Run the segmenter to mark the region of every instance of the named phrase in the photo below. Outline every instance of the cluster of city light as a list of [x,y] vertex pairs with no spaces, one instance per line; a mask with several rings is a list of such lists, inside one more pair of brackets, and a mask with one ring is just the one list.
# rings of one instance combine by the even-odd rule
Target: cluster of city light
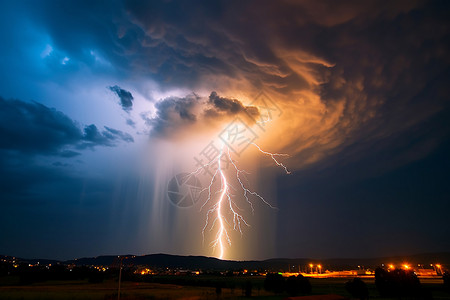
[[[412,266],[408,263],[407,263],[403,262],[405,263],[399,264],[399,268],[401,269],[408,270],[412,270]],[[433,270],[442,272],[442,265],[440,264],[430,264],[429,266],[433,268]],[[395,270],[396,268],[396,266],[394,264],[390,263],[391,264],[387,264],[389,270]],[[417,266],[420,268],[425,268],[425,265],[418,264]]]
[[[357,276],[372,277],[376,274],[374,270],[368,269],[361,265],[358,265],[358,270],[339,270],[335,271],[327,269],[327,270],[322,272],[323,266],[318,263],[310,263],[303,267],[307,267],[302,270],[300,265],[298,265],[298,272],[294,269],[297,267],[289,265],[289,271],[280,273],[282,275],[286,277],[295,276],[300,274],[307,277],[322,278],[345,277],[352,277]],[[397,264],[397,268],[393,263],[387,264],[382,264],[383,267],[387,267],[388,271],[400,270],[401,269],[410,272],[414,272],[418,276],[441,276],[445,268],[440,264],[432,264],[428,265],[418,264],[416,269],[412,264],[405,262]],[[430,265],[433,268],[429,268]]]
[[[222,144],[220,149],[220,153],[212,160],[208,164],[200,166],[199,168],[190,174],[190,176],[198,174],[203,168],[208,167],[217,166],[209,184],[206,188],[200,191],[200,194],[207,191],[208,195],[206,200],[202,205],[201,210],[208,204],[214,202],[206,214],[206,220],[202,231],[203,241],[205,237],[205,231],[209,228],[210,232],[217,226],[215,237],[211,244],[214,249],[218,248],[219,253],[218,258],[223,259],[225,255],[225,244],[231,245],[231,240],[227,230],[227,225],[242,235],[242,225],[250,226],[244,218],[238,211],[242,210],[233,199],[232,190],[236,191],[237,189],[233,187],[229,181],[225,172],[222,167],[222,162],[224,158],[230,162],[236,172],[234,176],[239,184],[243,197],[250,207],[253,214],[254,210],[253,204],[249,198],[250,195],[260,200],[269,207],[274,208],[271,204],[264,199],[260,194],[247,188],[241,178],[241,174],[247,172],[239,168],[236,161],[233,159],[228,147]],[[272,153],[262,150],[257,144],[251,143],[263,154],[270,156],[277,166],[283,168],[286,173],[290,175],[290,172],[284,164],[280,162],[277,158],[283,156],[287,156],[286,154]],[[220,181],[220,188],[214,192],[213,185],[217,177]],[[224,216],[225,209],[229,214],[231,212],[232,226]],[[214,201],[216,194],[219,194],[216,201]]]
[[[316,273],[321,274],[322,272],[322,266],[321,264],[317,264],[316,267]],[[310,263],[309,266],[311,270],[311,275],[313,272],[314,264]]]
[[146,269],[142,269],[138,272],[142,275],[145,275],[152,274],[152,271],[148,268],[144,268]]

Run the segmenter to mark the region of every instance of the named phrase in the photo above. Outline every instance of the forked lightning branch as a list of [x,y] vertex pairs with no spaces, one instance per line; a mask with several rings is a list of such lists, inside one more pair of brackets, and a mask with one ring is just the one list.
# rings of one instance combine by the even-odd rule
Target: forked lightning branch
[[[242,235],[244,226],[250,226],[243,216],[244,207],[239,206],[239,202],[245,203],[254,214],[254,201],[260,201],[271,208],[275,208],[263,196],[250,188],[246,177],[249,173],[239,167],[238,157],[249,147],[254,147],[258,152],[272,160],[275,164],[283,169],[286,174],[290,174],[288,168],[280,161],[287,154],[267,152],[254,142],[258,137],[254,131],[240,118],[235,118],[219,135],[220,141],[218,147],[214,142],[210,142],[200,153],[202,159],[194,157],[197,169],[190,173],[182,173],[173,178],[169,184],[169,197],[173,203],[176,195],[177,206],[183,207],[183,203],[194,204],[195,200],[202,194],[206,194],[206,199],[201,206],[200,211],[206,211],[206,219],[202,231],[203,243],[208,232],[212,232],[213,238],[209,242],[220,259],[224,259],[226,248],[231,246],[230,230],[237,231]],[[260,115],[261,119],[254,122],[260,130],[264,131],[266,126],[274,117],[274,112],[281,116],[281,111],[268,97],[261,93],[254,102],[260,100],[264,103],[258,106],[259,110],[265,112]],[[209,179],[206,187],[202,188],[196,176],[201,174],[207,175]],[[179,188],[175,192],[170,190],[170,185],[173,181],[179,186],[188,186],[188,190],[183,193]],[[231,185],[234,181],[236,186]]]
[[[207,192],[208,196],[202,206],[202,210],[208,204],[213,202],[206,215],[206,221],[202,230],[203,240],[205,237],[205,230],[216,231],[215,238],[211,243],[213,247],[218,249],[220,259],[224,258],[226,244],[231,245],[231,240],[227,230],[231,229],[242,233],[242,226],[250,226],[238,211],[242,210],[237,204],[231,191],[238,190],[230,184],[226,173],[222,167],[223,161],[229,161],[233,167],[235,172],[234,175],[240,185],[241,198],[242,196],[254,213],[253,203],[250,197],[256,198],[273,209],[274,207],[259,194],[251,190],[244,185],[241,174],[246,172],[238,168],[236,161],[232,159],[229,148],[223,144],[219,154],[210,164],[217,166],[211,179],[210,184],[200,193]],[[252,143],[261,153],[270,155],[273,161],[284,169],[287,174],[290,174],[286,166],[277,160],[276,156],[286,156],[285,154],[269,153],[262,150],[257,144]],[[216,179],[220,180],[220,187],[217,191],[213,189],[213,185]],[[231,220],[225,219],[225,210],[231,215]],[[202,169],[200,168],[190,174],[192,176],[198,174]]]

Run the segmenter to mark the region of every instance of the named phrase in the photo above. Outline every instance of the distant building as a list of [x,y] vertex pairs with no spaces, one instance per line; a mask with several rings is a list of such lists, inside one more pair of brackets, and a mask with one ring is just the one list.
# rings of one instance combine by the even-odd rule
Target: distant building
[[418,276],[436,276],[438,275],[437,272],[433,269],[416,269],[415,272]]

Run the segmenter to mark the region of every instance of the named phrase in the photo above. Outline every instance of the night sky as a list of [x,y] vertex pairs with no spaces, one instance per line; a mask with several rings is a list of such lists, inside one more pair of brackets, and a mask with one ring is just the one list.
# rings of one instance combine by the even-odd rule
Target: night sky
[[[170,201],[171,177],[197,169],[196,160],[211,141],[220,141],[222,130],[237,120],[246,120],[262,150],[290,155],[279,157],[292,173],[287,175],[271,158],[251,145],[233,158],[245,171],[245,185],[259,193],[270,205],[250,194],[254,214],[234,181],[232,195],[249,225],[243,225],[242,235],[229,228],[232,245],[226,247],[225,259],[372,257],[450,251],[450,100],[450,1],[34,1],[0,1],[0,254],[31,258],[65,259],[108,254],[142,254],[159,253],[219,256],[211,244],[217,224],[202,237],[209,203],[204,207],[205,193],[192,206],[180,207]],[[265,110],[256,102],[262,94],[277,111],[264,123]],[[202,187],[210,182],[205,174],[200,179]]]

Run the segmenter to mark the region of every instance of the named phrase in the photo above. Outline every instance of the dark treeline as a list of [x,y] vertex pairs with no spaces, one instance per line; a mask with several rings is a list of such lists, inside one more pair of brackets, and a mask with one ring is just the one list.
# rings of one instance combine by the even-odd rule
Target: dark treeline
[[423,287],[422,286],[419,279],[415,273],[411,270],[396,269],[392,270],[388,270],[380,268],[377,268],[375,272],[375,284],[380,296],[385,297],[395,297],[399,298],[403,297],[419,299],[432,299],[431,291]]
[[17,284],[22,285],[26,285],[38,282],[43,282],[51,280],[56,281],[61,280],[65,281],[70,280],[87,280],[92,283],[100,283],[107,277],[111,277],[111,275],[106,272],[101,272],[96,269],[83,266],[68,269],[67,266],[58,264],[50,266],[36,266],[30,267],[26,265],[19,265],[15,267],[8,264],[0,264],[0,276],[11,276],[19,278]]
[[305,295],[310,294],[312,290],[312,286],[307,278],[301,275],[295,276],[291,276],[287,278],[282,276],[281,274],[275,273],[267,274],[264,282],[264,286],[265,290],[273,292],[277,294],[286,293],[291,296]]

